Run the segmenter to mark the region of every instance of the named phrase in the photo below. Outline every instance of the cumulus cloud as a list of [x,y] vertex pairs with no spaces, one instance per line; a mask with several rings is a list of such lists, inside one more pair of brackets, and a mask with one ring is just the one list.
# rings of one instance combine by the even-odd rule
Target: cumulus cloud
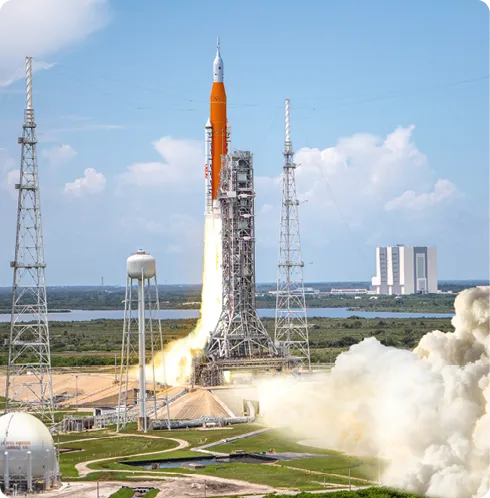
[[11,157],[5,149],[0,148],[0,190],[10,191],[11,195],[16,198],[16,194],[14,189],[14,185],[19,182],[20,170],[16,166],[15,160]]
[[77,151],[67,144],[61,144],[63,145],[53,147],[46,149],[42,150],[41,155],[44,159],[45,157],[49,163],[53,165],[58,165],[67,162],[72,159],[77,155]]
[[[336,226],[340,226],[344,233],[356,230],[365,235],[373,232],[375,225],[390,230],[388,219],[383,224],[380,217],[386,216],[388,211],[403,207],[413,209],[428,209],[444,201],[448,201],[457,195],[457,187],[447,179],[437,179],[425,155],[418,149],[413,140],[414,125],[399,127],[384,137],[363,133],[340,138],[334,146],[323,149],[315,148],[300,148],[295,156],[297,193],[299,201],[308,200],[307,204],[302,205],[300,209],[301,221],[311,238],[316,238],[328,245],[328,237],[333,236]],[[271,205],[280,206],[281,185],[280,178],[260,177],[256,181],[257,199],[267,197]],[[267,225],[258,219],[258,226]],[[321,229],[328,225],[328,234]]]
[[398,209],[417,210],[422,210],[451,199],[457,194],[457,189],[455,185],[448,180],[440,179],[436,183],[433,192],[428,193],[424,193],[417,195],[416,191],[410,190],[406,191],[400,196],[387,202],[383,208],[388,211]]
[[[109,21],[109,0],[11,0],[3,4],[0,10],[0,86],[6,86],[23,76],[21,62],[27,54],[38,58],[52,55],[62,48],[77,43],[101,28]],[[52,66],[36,63],[35,68],[48,68]]]
[[15,184],[18,184],[20,180],[20,169],[14,169],[9,171],[8,171],[0,182],[0,190],[4,190],[9,192],[12,198],[17,198],[17,192],[14,188]]
[[409,189],[427,188],[433,181],[433,173],[424,154],[413,143],[412,137],[414,125],[405,128],[399,127],[383,139],[373,134],[359,134],[339,139],[336,145],[323,150],[304,148],[299,150],[294,160],[301,165],[297,171],[298,192],[307,198],[309,202],[316,202],[324,205],[333,203],[329,190],[340,199],[347,197],[350,201],[344,204],[345,211],[354,212],[362,206],[363,210],[369,206],[369,210],[382,208],[385,202]]
[[173,189],[176,185],[187,186],[194,185],[203,180],[203,170],[202,166],[203,158],[203,144],[197,141],[177,139],[169,137],[164,137],[152,143],[153,147],[163,157],[163,162],[150,162],[138,163],[128,166],[127,171],[121,175],[119,179],[121,185],[131,185],[139,187],[156,187],[161,188],[170,185]]
[[75,181],[66,183],[64,189],[65,194],[77,197],[81,197],[87,195],[100,193],[105,189],[106,179],[102,173],[98,173],[94,168],[87,168],[84,172],[84,176],[75,180]]
[[[394,128],[384,135],[358,133],[340,138],[329,147],[301,148],[295,153],[296,173],[296,184],[304,259],[316,263],[312,268],[305,268],[305,278],[315,281],[339,278],[354,280],[375,271],[372,253],[376,246],[402,243],[453,247],[455,235],[440,227],[454,226],[463,216],[462,212],[465,208],[464,195],[450,179],[442,177],[432,168],[428,158],[416,144],[416,127],[411,125]],[[282,189],[281,176],[256,176],[256,228],[257,246],[261,252],[261,257],[257,258],[258,272],[273,277],[270,270],[276,262],[276,256],[269,249],[277,246]],[[338,269],[324,263],[325,258],[351,261],[347,268]],[[440,267],[442,272],[447,271],[446,265],[450,258],[446,249],[441,255]],[[264,202],[273,207],[260,210]],[[465,231],[471,233],[469,226]]]

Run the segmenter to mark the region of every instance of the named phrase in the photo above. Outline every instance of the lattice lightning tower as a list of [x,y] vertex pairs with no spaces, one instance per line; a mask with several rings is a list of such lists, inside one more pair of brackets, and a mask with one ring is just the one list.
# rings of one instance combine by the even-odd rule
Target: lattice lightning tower
[[50,349],[45,278],[45,269],[37,159],[34,111],[32,104],[32,58],[26,57],[26,79],[27,103],[24,115],[23,136],[17,140],[21,147],[20,183],[14,185],[18,192],[18,205],[16,234],[15,257],[11,264],[14,271],[13,280],[12,309],[9,345],[9,357],[6,387],[6,411],[21,410],[35,412],[47,423],[54,423]]
[[293,160],[292,142],[290,136],[290,114],[289,99],[285,99],[285,139],[283,177],[283,189],[280,230],[280,240],[275,325],[275,341],[279,351],[289,357],[295,357],[299,359],[305,368],[310,368],[310,357],[305,299],[303,279],[303,270],[304,264],[302,260],[298,208],[299,203],[296,196],[295,173],[296,165]]

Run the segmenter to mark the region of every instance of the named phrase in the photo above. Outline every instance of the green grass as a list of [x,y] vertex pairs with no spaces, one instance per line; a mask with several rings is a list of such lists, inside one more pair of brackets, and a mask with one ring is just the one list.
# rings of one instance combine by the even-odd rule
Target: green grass
[[291,432],[283,429],[276,429],[248,438],[238,440],[213,447],[212,451],[223,453],[230,453],[237,450],[244,450],[248,452],[259,452],[268,451],[272,449],[276,452],[291,452],[321,454],[339,454],[339,452],[300,445],[296,442],[298,438],[291,435]]
[[176,446],[178,444],[163,438],[153,439],[127,436],[129,437],[100,440],[88,440],[65,444],[61,445],[61,448],[81,449],[83,451],[79,451],[61,454],[60,463],[60,469],[64,477],[77,477],[77,472],[74,466],[78,463],[98,459],[115,457],[120,455],[125,456],[168,449]]
[[[114,436],[114,434],[109,431],[105,430],[97,430],[95,431],[90,431],[78,433],[64,434],[59,434],[59,440],[60,444],[69,441],[81,440],[79,441],[95,439],[99,438],[104,437]],[[53,437],[56,443],[58,440],[58,436]]]
[[[337,355],[364,338],[374,336],[385,345],[412,350],[423,335],[429,331],[437,329],[448,331],[453,331],[449,318],[391,318],[387,319],[369,318],[313,318],[308,319],[311,355],[312,363],[324,363],[334,361]],[[94,365],[103,366],[109,372],[114,372],[114,360],[119,358],[123,320],[105,320],[101,319],[83,322],[51,322],[50,327],[52,367],[56,368],[69,367],[86,369]],[[188,335],[196,325],[196,319],[173,319],[162,321],[165,343]],[[397,300],[389,297],[392,306],[401,311],[422,311],[428,298],[418,296],[415,301],[409,297]],[[356,306],[364,307],[369,306],[380,306],[380,301],[363,299],[352,301]],[[9,324],[0,324],[0,343],[7,339],[9,332]],[[263,323],[269,333],[273,335],[274,319],[264,319]],[[321,305],[336,307],[337,305],[348,306],[348,301],[336,300]],[[6,365],[8,358],[8,352],[0,351],[0,364]],[[424,310],[448,312],[452,310],[436,306],[437,309]],[[151,349],[148,342],[148,354]]]
[[[278,461],[276,465],[262,464],[228,463],[207,466],[203,469],[192,470],[181,468],[169,468],[145,471],[157,475],[174,473],[205,476],[207,475],[242,480],[253,483],[283,488],[293,488],[299,490],[313,490],[322,489],[323,483],[348,485],[349,468],[352,477],[375,480],[377,473],[377,460],[373,458],[362,458],[346,456],[334,451],[307,447],[298,444],[294,435],[283,430],[276,429],[258,435],[213,447],[213,451],[226,453],[239,449],[251,452],[262,452],[272,448],[277,452],[287,452],[310,453],[329,456],[288,461]],[[236,426],[231,430],[202,431],[194,430],[164,432],[168,436],[186,440],[192,445],[185,449],[144,457],[129,457],[114,461],[101,462],[92,466],[95,471],[107,469],[130,472],[126,462],[135,461],[152,461],[163,459],[190,457],[196,458],[200,455],[190,451],[190,447],[194,447],[256,430],[257,426],[251,424],[244,426]],[[135,478],[142,469],[133,468]],[[325,474],[339,474],[334,476]]]
[[342,455],[336,455],[325,458],[309,458],[278,462],[279,465],[286,467],[293,467],[325,473],[338,474],[348,476],[350,471],[350,475],[355,478],[365,479],[375,481],[378,473],[378,462],[376,458],[365,458]]
[[[379,487],[372,487],[364,489],[352,491],[339,491],[319,494],[303,493],[296,495],[296,498],[419,498],[421,496],[389,488]],[[289,495],[267,494],[264,498],[288,498],[291,496]]]
[[[145,457],[132,457],[122,458],[116,462],[112,461],[102,462],[92,465],[91,468],[100,470],[105,469],[111,469],[124,471],[128,469],[128,466],[117,462],[144,461],[153,461],[161,459],[184,458],[195,458],[200,455],[190,449],[197,447],[224,439],[255,431],[264,428],[256,424],[241,424],[232,427],[231,429],[221,429],[203,431],[198,429],[163,431],[150,431],[149,434],[163,438],[171,438],[182,439],[188,442],[189,446],[184,449],[166,452]],[[136,424],[129,424],[129,428],[122,432],[128,435],[137,434],[136,428]]]
[[156,498],[160,490],[158,489],[152,489],[145,494],[143,498]]
[[112,494],[111,494],[109,498],[133,498],[134,494],[133,490],[131,489],[126,488],[122,488],[116,492]]
[[[171,438],[182,439],[188,442],[190,446],[184,450],[180,450],[169,453],[169,458],[175,457],[175,454],[187,451],[191,448],[205,445],[210,443],[217,442],[223,439],[235,437],[247,433],[262,429],[265,427],[257,424],[237,424],[228,429],[204,430],[197,429],[153,431],[148,432],[153,436],[165,438]],[[120,432],[126,434],[138,434],[135,424],[128,424],[128,429]]]
[[[284,489],[289,488],[301,490],[315,490],[323,488],[323,476],[296,470],[288,469],[278,466],[267,464],[257,464],[232,463],[220,465],[212,465],[192,472],[196,474],[215,476],[224,478],[241,480],[257,484],[262,484]],[[348,479],[338,477],[326,476],[324,482],[335,484],[348,484]]]

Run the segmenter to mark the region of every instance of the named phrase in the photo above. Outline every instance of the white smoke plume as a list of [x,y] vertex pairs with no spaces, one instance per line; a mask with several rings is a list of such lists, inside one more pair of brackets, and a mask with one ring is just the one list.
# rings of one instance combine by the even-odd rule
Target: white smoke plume
[[[168,345],[164,352],[166,380],[167,385],[176,385],[188,382],[192,372],[192,360],[205,348],[210,336],[216,325],[221,311],[221,291],[222,287],[221,266],[221,220],[218,216],[208,215],[205,219],[204,248],[203,280],[200,318],[194,330],[187,336],[177,340]],[[160,362],[161,354],[155,361]]]
[[490,287],[479,287],[462,291],[455,300],[456,314],[452,321],[455,331],[446,333],[435,331],[425,335],[413,352],[384,346],[374,338],[366,339],[339,356],[332,371],[317,382],[306,382],[278,379],[264,381],[258,386],[261,411],[269,424],[294,427],[302,437],[315,439],[309,443],[362,456],[378,456],[390,462],[382,478],[384,484],[418,493],[441,498],[482,498],[489,490],[489,419],[490,397],[489,358],[489,305]]

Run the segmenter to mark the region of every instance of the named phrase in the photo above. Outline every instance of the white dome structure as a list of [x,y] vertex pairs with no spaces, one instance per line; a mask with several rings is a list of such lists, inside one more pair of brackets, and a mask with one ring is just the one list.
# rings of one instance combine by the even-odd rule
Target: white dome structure
[[34,482],[41,482],[43,490],[54,486],[59,479],[59,469],[54,442],[49,429],[35,416],[22,412],[10,412],[0,417],[0,481],[3,485],[4,491],[8,491],[15,483],[19,489],[33,490]]
[[135,279],[149,279],[154,277],[156,273],[156,265],[155,258],[143,250],[139,249],[136,253],[131,255],[127,260],[127,273],[130,278]]

